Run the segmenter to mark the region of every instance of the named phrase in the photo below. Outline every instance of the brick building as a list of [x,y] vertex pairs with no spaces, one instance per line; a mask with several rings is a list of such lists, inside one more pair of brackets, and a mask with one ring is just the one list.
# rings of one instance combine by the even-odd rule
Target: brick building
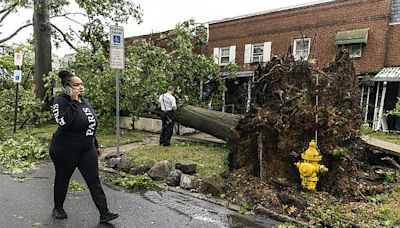
[[[317,67],[323,67],[333,60],[337,51],[342,48],[349,50],[354,62],[359,77],[376,75],[373,81],[365,86],[361,86],[363,95],[360,99],[360,103],[364,108],[365,122],[377,129],[388,129],[384,114],[386,110],[393,109],[398,96],[400,97],[400,0],[324,0],[308,4],[268,11],[208,22],[209,36],[209,43],[200,51],[213,58],[218,65],[223,66],[231,62],[236,63],[239,67],[236,80],[227,80],[228,92],[223,95],[224,109],[231,112],[235,111],[234,105],[242,106],[247,104],[237,100],[238,93],[249,92],[240,90],[242,84],[252,80],[254,63],[268,62],[273,55],[283,56],[289,53],[299,60],[306,60],[315,59]],[[391,129],[396,128],[400,129],[400,119],[393,118],[388,121]],[[131,41],[140,38],[135,36]],[[149,35],[141,37],[149,39]]]
[[[399,90],[400,68],[400,0],[336,0],[334,1],[321,1],[310,4],[241,16],[209,22],[209,43],[203,50],[208,56],[213,56],[216,63],[222,66],[230,62],[234,62],[239,66],[238,79],[242,83],[251,78],[253,71],[251,63],[269,61],[272,55],[285,55],[289,52],[297,59],[301,60],[315,59],[317,67],[323,67],[333,60],[336,53],[340,48],[348,49],[354,61],[356,70],[359,75],[374,75],[380,72],[373,85],[362,87],[363,95],[359,102],[364,106],[365,122],[370,123],[377,129],[382,128],[386,130],[384,112],[394,108],[396,97],[400,95]],[[235,96],[238,86],[227,81],[229,89],[224,100],[226,104],[236,104]],[[396,125],[400,126],[400,121],[392,119],[390,124],[392,129]]]

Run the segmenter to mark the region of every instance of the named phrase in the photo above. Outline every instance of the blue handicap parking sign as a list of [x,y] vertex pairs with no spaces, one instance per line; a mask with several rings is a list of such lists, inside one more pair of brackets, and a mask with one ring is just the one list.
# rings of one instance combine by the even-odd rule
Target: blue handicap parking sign
[[16,75],[15,80],[17,81],[21,80],[19,78],[21,77],[18,75]]
[[114,43],[116,44],[120,44],[121,42],[121,36],[119,35],[114,35],[113,38]]

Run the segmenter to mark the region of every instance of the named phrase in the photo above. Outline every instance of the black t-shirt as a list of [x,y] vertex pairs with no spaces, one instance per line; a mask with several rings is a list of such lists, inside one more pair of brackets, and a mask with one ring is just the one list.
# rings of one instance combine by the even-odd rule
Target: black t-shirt
[[88,148],[92,146],[98,147],[97,141],[95,137],[98,120],[96,115],[88,100],[82,97],[80,102],[70,99],[70,96],[63,93],[56,98],[53,105],[53,114],[58,125],[58,129],[53,136],[53,142],[62,145],[75,148]]

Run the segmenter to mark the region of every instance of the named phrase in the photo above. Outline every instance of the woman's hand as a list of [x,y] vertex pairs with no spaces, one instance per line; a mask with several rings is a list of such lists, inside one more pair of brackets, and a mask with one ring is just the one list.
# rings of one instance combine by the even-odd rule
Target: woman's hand
[[103,153],[101,149],[99,148],[98,147],[97,152],[98,157],[100,157],[102,154]]
[[70,96],[71,100],[74,100],[79,101],[80,92],[77,90],[72,90]]

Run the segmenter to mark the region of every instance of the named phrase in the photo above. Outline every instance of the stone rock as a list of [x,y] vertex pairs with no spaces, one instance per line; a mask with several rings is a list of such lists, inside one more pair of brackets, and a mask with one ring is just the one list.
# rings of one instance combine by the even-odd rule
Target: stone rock
[[146,165],[148,165],[146,166],[150,169],[158,162],[155,160],[149,160]]
[[186,174],[182,174],[180,180],[180,186],[181,188],[190,189],[194,189],[198,188],[199,185],[199,181],[197,177],[188,175]]
[[146,172],[150,170],[150,168],[146,165],[142,164],[138,164],[140,165],[137,165],[131,168],[129,172],[130,174],[135,175],[141,174],[141,175],[146,173]]
[[119,156],[116,154],[112,153],[107,155],[103,158],[107,160],[114,158],[117,158]]
[[132,163],[131,158],[130,158],[126,156],[122,156],[120,160],[117,164],[116,169],[124,172],[129,172],[132,167]]
[[177,163],[176,162],[175,168],[180,170],[185,174],[192,174],[196,173],[197,167],[197,163],[193,162],[195,161],[187,160],[182,160]]
[[225,193],[227,188],[227,184],[225,180],[220,176],[219,175],[216,175],[203,179],[201,183],[198,191],[201,193],[208,194],[210,194],[214,196],[220,196],[220,195]]
[[148,175],[152,178],[158,180],[164,180],[168,177],[169,173],[171,170],[171,164],[168,162],[170,161],[162,161],[157,163],[149,170]]
[[118,158],[118,157],[114,158],[113,158],[106,160],[106,167],[107,167],[115,169],[120,162],[121,161],[121,157]]
[[179,186],[180,184],[180,180],[182,173],[183,175],[182,171],[181,171],[177,169],[171,171],[170,172],[166,180],[167,185],[172,186]]

